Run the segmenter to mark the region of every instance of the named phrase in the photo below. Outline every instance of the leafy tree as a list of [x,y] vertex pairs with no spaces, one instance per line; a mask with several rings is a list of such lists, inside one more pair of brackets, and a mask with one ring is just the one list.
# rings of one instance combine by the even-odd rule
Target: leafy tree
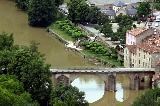
[[85,100],[84,99],[84,93],[78,90],[78,88],[74,87],[70,86],[72,85],[66,86],[65,86],[61,84],[59,85],[53,89],[51,97],[52,97],[51,105],[56,106],[89,106],[88,102]]
[[69,13],[68,17],[72,22],[77,23],[82,23],[86,21],[86,17],[87,17],[89,12],[89,8],[88,4],[86,4],[85,0],[71,0],[68,4],[68,9]]
[[117,21],[120,28],[125,27],[132,26],[133,22],[132,17],[125,15],[119,15]]
[[55,18],[56,14],[57,11],[55,7],[55,3],[54,0],[30,0],[29,4],[28,15],[28,20],[30,25],[35,26],[46,26],[50,24],[50,23],[54,21],[54,16]]
[[102,27],[100,31],[100,32],[104,33],[106,37],[111,37],[113,35],[112,24],[108,23],[105,23]]
[[137,12],[139,19],[140,17],[142,21],[143,19],[143,18],[147,17],[151,12],[151,8],[150,10],[151,7],[149,2],[141,2],[137,8]]
[[0,36],[0,50],[9,49],[13,46],[14,41],[13,40],[13,35],[11,33],[10,35],[6,33],[1,33]]
[[17,7],[18,7],[23,10],[27,10],[28,8],[29,0],[15,0]]
[[[99,17],[101,17],[100,14],[101,16],[101,12],[100,12],[98,7],[94,6],[91,6],[89,10],[90,10],[88,16],[88,20],[87,18],[88,22],[89,22],[93,24],[97,24],[98,22]],[[100,18],[100,20],[101,20],[101,19]],[[100,21],[100,23],[101,23],[101,22]]]
[[[44,63],[44,59],[42,55],[38,52],[36,45],[33,42],[31,46],[32,47],[22,47],[14,46],[8,50],[8,49],[1,50],[0,53],[0,74],[6,74],[15,75],[18,79],[20,81],[24,84],[24,89],[31,94],[31,95],[33,99],[38,101],[41,105],[46,105],[48,102],[50,98],[51,84],[50,76],[49,65]],[[8,39],[4,39],[7,41],[4,42],[8,42]],[[11,42],[13,40],[12,38]]]
[[158,88],[154,89],[151,89],[147,91],[142,95],[136,99],[132,105],[133,106],[159,106],[160,102],[159,100],[160,94],[160,89]]
[[55,0],[55,5],[58,6],[63,4],[64,0]]
[[30,94],[24,91],[24,89],[22,83],[17,80],[14,76],[4,75],[0,75],[0,106],[29,106],[27,105],[33,106],[37,106],[37,103],[33,102],[32,101]]
[[100,25],[104,25],[105,23],[109,23],[110,21],[107,15],[103,14],[104,13],[99,13],[98,20],[98,24]]
[[160,3],[154,3],[154,7],[156,10],[160,10]]

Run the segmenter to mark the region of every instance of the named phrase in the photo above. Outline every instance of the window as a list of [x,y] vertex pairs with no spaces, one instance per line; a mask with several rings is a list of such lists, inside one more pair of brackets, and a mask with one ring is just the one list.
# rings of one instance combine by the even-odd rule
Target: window
[[149,60],[150,62],[150,57]]
[[145,60],[145,56],[144,54],[144,58]]
[[143,61],[143,66],[144,68],[145,64]]
[[139,63],[140,65],[140,61],[139,59]]

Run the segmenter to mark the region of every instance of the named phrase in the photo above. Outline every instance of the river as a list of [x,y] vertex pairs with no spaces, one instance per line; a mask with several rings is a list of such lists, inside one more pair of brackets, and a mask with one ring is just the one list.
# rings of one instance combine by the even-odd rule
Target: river
[[[34,28],[29,26],[27,22],[27,14],[17,9],[15,5],[12,1],[8,0],[0,0],[0,32],[4,32],[13,33],[14,35],[15,44],[24,45],[29,45],[31,41],[34,41],[40,43],[39,46],[39,51],[44,54],[45,54],[46,62],[50,64],[51,64],[51,68],[60,68],[80,66],[90,66],[90,64],[79,55],[78,54],[71,51],[67,51],[64,46],[64,45],[59,42],[58,40],[53,37],[50,36],[45,30],[45,28]],[[85,91],[86,95],[86,100],[90,101],[90,106],[128,106],[132,103],[135,98],[141,91],[132,91],[128,89],[127,88],[128,80],[126,76],[122,75],[117,77],[117,91],[116,93],[112,92],[104,92],[104,82],[98,76],[92,75],[82,75],[73,81],[72,85],[78,87],[81,91]]]

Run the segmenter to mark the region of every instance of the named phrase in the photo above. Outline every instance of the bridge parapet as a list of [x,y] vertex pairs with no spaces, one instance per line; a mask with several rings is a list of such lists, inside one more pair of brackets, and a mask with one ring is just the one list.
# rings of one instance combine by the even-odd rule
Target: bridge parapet
[[49,70],[53,73],[135,73],[142,72],[140,73],[147,72],[155,72],[155,69],[153,68],[100,68],[96,69],[90,68],[92,69],[87,68],[89,69],[51,69]]

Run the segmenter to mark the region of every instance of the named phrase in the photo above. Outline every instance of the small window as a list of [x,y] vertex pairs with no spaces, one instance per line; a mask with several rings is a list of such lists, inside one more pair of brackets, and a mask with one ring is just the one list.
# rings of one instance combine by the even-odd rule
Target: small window
[[139,59],[139,63],[140,65],[140,61]]
[[145,56],[144,54],[144,58],[145,60]]

